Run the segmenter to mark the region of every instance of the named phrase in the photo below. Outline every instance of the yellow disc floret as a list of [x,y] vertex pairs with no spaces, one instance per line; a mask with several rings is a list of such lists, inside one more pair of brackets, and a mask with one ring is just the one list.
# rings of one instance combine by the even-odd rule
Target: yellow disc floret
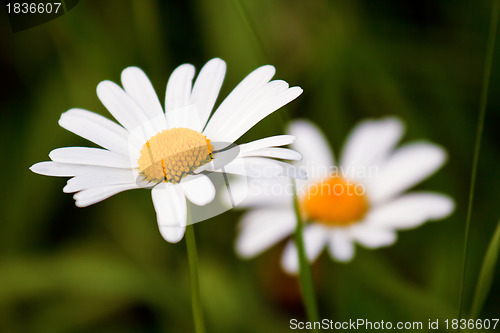
[[366,197],[364,189],[361,185],[336,176],[328,178],[310,186],[304,198],[302,199],[301,206],[306,216],[309,220],[316,221],[331,226],[346,226],[358,222],[363,218],[369,207],[369,203]]
[[202,134],[196,131],[186,128],[175,128],[165,130],[152,137],[145,143],[140,152],[140,156],[138,162],[140,172],[147,181],[158,182],[163,181],[173,183],[179,183],[184,176],[191,174],[199,167],[209,162],[212,158],[212,146],[209,140]]

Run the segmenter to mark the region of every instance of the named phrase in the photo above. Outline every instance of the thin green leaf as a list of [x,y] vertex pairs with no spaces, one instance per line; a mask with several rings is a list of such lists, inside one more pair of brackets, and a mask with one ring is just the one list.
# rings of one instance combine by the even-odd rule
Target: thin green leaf
[[[474,150],[470,184],[469,197],[466,220],[466,224],[464,238],[464,246],[462,258],[462,274],[459,293],[459,321],[464,311],[464,297],[466,273],[468,252],[468,243],[474,197],[475,184],[481,145],[481,141],[485,118],[490,78],[494,55],[496,35],[497,34],[500,8],[500,0],[493,0],[490,24],[490,28],[487,45],[481,92],[479,106],[479,111]],[[458,333],[462,329],[458,327]]]
[[488,295],[491,288],[495,270],[496,263],[497,263],[500,250],[500,220],[485,254],[480,273],[476,287],[471,310],[470,318],[475,318],[479,315]]
[[[303,230],[304,224],[301,213],[299,209],[299,203],[297,195],[297,188],[294,180],[294,210],[296,218],[295,241],[299,259],[299,274],[303,297],[304,305],[309,322],[315,322],[319,321],[319,315],[316,297],[314,289],[314,284],[310,264],[307,258],[303,235]],[[313,328],[313,333],[318,331],[314,328]]]

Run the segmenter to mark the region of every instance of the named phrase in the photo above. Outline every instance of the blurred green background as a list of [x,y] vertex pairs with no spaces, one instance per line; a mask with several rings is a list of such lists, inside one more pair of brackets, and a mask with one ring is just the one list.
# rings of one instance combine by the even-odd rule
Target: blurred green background
[[[457,209],[450,218],[409,231],[400,232],[397,244],[389,248],[371,251],[359,247],[353,263],[337,264],[324,253],[313,267],[322,318],[338,320],[365,318],[374,321],[421,321],[456,318],[466,211],[475,131],[491,5],[491,1],[360,1],[292,0],[116,1],[82,1],[72,10],[58,19],[25,31],[12,34],[4,12],[0,23],[2,89],[0,130],[2,178],[0,209],[0,332],[193,332],[185,243],[167,244],[159,234],[149,190],[128,191],[89,208],[77,209],[71,195],[61,192],[66,179],[39,176],[27,170],[32,164],[48,159],[49,150],[64,146],[85,146],[89,143],[56,125],[61,112],[77,106],[111,117],[96,97],[95,88],[102,79],[118,81],[122,69],[133,64],[145,69],[163,102],[167,80],[173,68],[188,61],[199,69],[209,58],[220,57],[227,62],[228,70],[218,104],[245,75],[258,66],[269,63],[277,67],[276,77],[303,88],[303,95],[253,128],[239,142],[282,133],[286,120],[303,116],[319,123],[337,153],[351,127],[363,118],[397,115],[407,123],[406,141],[425,138],[448,148],[449,160],[444,169],[417,187],[447,193],[456,200]],[[290,318],[305,319],[297,280],[283,275],[278,266],[283,244],[250,261],[240,261],[233,252],[237,221],[242,212],[232,211],[195,226],[198,243],[202,298],[209,332],[288,332]],[[500,66],[494,60],[471,227],[465,301],[469,305],[485,249],[499,218],[500,178],[497,173],[500,162],[499,148]],[[494,283],[481,317],[498,319],[500,311],[500,267],[497,267]]]

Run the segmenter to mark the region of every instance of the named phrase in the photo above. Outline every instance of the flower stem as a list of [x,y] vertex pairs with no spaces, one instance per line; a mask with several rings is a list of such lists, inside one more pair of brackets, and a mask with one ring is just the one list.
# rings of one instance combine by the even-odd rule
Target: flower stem
[[[311,269],[306,255],[303,234],[304,225],[298,202],[296,182],[294,181],[293,187],[294,189],[294,209],[296,217],[296,226],[294,238],[298,254],[300,279],[301,286],[304,304],[308,320],[311,322],[318,322],[319,318],[315,293]],[[318,331],[314,329],[313,331]]]
[[500,7],[500,0],[493,0],[489,34],[488,38],[481,91],[479,106],[479,110],[475,141],[473,160],[471,175],[470,185],[468,206],[466,219],[466,223],[464,239],[464,245],[462,261],[462,275],[460,283],[459,300],[459,319],[462,318],[464,310],[464,293],[467,263],[468,249],[468,242],[471,219],[477,170],[484,122],[486,110],[490,77],[493,59],[496,35],[498,28],[498,23]]
[[195,328],[195,333],[205,333],[205,328],[204,324],[203,313],[201,303],[199,283],[198,266],[198,261],[195,237],[194,230],[194,226],[191,222],[190,211],[188,206],[188,224],[186,228],[186,234],[185,234],[187,249],[190,277],[191,299],[192,309]]
[[257,32],[256,26],[252,20],[246,9],[241,1],[242,0],[235,0],[233,2],[237,10],[241,16],[245,24],[248,28],[252,35],[254,39],[255,45],[257,45],[257,49],[261,51],[260,57],[262,61],[266,62],[269,57],[267,53],[262,40]]

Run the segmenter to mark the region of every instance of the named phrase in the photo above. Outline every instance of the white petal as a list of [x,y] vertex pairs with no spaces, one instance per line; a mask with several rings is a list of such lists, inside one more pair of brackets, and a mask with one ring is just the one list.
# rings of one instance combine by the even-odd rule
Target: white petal
[[[328,240],[328,230],[322,226],[317,224],[312,224],[305,227],[303,237],[304,235],[304,244],[307,258],[310,263],[315,261],[321,252]],[[295,245],[291,240],[287,245],[284,251],[281,263],[284,270],[291,274],[296,274],[299,268],[298,253]]]
[[224,61],[218,58],[214,58],[205,64],[205,65],[201,70],[196,80],[189,100],[189,104],[194,104],[198,112],[201,123],[203,128],[206,124],[217,98],[225,76],[226,69],[226,65]]
[[249,152],[241,154],[241,157],[266,157],[298,161],[302,159],[302,155],[294,150],[283,148],[264,148],[262,149],[256,150]]
[[123,169],[102,167],[102,169],[97,172],[87,173],[76,176],[67,181],[67,185],[62,189],[66,193],[70,193],[94,187],[98,187],[110,185],[125,184],[138,184],[143,180],[135,169]]
[[441,194],[421,192],[413,193],[407,194],[379,207],[373,208],[365,218],[367,222],[375,226],[387,228],[407,229],[416,227],[429,220],[434,220],[443,218],[449,215],[454,209],[454,201],[449,197]]
[[[246,96],[232,112],[223,119],[211,119],[210,122],[215,122],[215,124],[208,125],[206,130],[209,136],[214,138],[218,141],[229,141],[224,137],[227,136],[227,131],[234,130],[234,124],[243,124],[250,115],[248,115],[249,112],[253,112],[254,116],[261,111],[266,102],[273,98],[273,97],[286,91],[289,87],[288,83],[282,80],[277,80],[269,82]],[[216,126],[215,132],[211,130]]]
[[184,234],[187,220],[187,212],[186,199],[180,187],[167,183],[162,183],[152,188],[152,198],[156,213],[159,229],[162,236],[167,242],[176,243],[182,239]]
[[75,167],[74,165],[57,163],[50,161],[46,161],[44,162],[40,162],[35,164],[30,167],[30,170],[35,173],[42,175],[50,176],[65,177],[69,177],[73,176],[77,174],[79,170],[81,170],[82,166],[78,165]]
[[122,84],[126,92],[136,103],[149,120],[154,120],[152,123],[154,124],[155,128],[158,132],[166,128],[166,124],[163,110],[157,95],[147,75],[138,67],[128,67],[122,71],[121,78]]
[[334,160],[332,152],[326,139],[319,128],[311,122],[304,120],[299,120],[291,123],[287,132],[292,135],[298,138],[292,145],[292,148],[301,153],[303,157],[302,161],[295,164],[305,170],[307,171],[308,177],[312,182],[327,177],[330,169],[334,166]]
[[354,256],[355,252],[355,248],[352,240],[348,233],[344,229],[336,228],[330,231],[329,250],[330,256],[334,259],[341,262],[347,262],[352,260]]
[[368,168],[377,166],[384,160],[400,139],[403,133],[403,124],[399,119],[391,117],[380,120],[371,120],[363,121],[353,129],[346,142],[341,157],[341,166],[344,177],[361,180],[367,177],[372,177],[377,175],[372,174]]
[[[192,80],[194,76],[195,70],[194,66],[190,64],[183,64],[175,69],[171,75],[168,81],[166,90],[165,105],[165,112],[167,113],[173,111],[177,109],[186,107],[189,103],[191,92],[192,84]],[[170,126],[170,125],[167,121],[167,125]]]
[[188,200],[195,204],[199,206],[203,206],[213,201],[215,197],[216,192],[215,187],[211,180],[205,175],[199,175],[188,180],[186,180],[180,183],[182,189]]
[[257,209],[246,213],[243,217],[239,227],[240,231],[236,241],[236,252],[242,257],[247,258],[252,257],[257,255],[283,239],[293,233],[295,226],[295,218],[292,210],[266,209]]
[[109,150],[126,155],[129,155],[128,133],[125,129],[114,122],[98,114],[82,109],[70,109],[70,110],[62,114],[59,121],[60,126],[76,134]]
[[228,119],[225,123],[216,122],[211,119],[204,133],[215,141],[230,142],[234,142],[256,124],[272,113],[296,98],[302,93],[301,87],[294,87],[283,90],[285,82],[273,81],[268,84],[270,91],[272,91],[268,97],[263,96],[255,99],[257,101],[250,101],[242,106],[238,110],[234,110],[234,115],[232,119]]
[[150,121],[132,98],[122,89],[116,84],[110,81],[101,81],[97,87],[97,95],[103,104],[118,122],[124,126],[130,133],[140,133],[139,137],[147,139],[157,133],[150,127],[149,129]]
[[294,142],[295,137],[291,135],[278,135],[257,140],[247,143],[239,145],[239,150],[240,148],[241,153],[246,153],[265,148],[273,147],[277,147],[281,146],[288,145]]
[[136,165],[127,157],[121,154],[112,151],[101,149],[85,147],[66,147],[52,150],[49,154],[49,157],[55,162],[61,163],[78,164],[102,166],[121,168],[130,168]]
[[295,245],[293,241],[291,239],[287,244],[281,258],[281,266],[285,272],[289,274],[293,274],[293,275],[298,273],[299,267],[298,253]]
[[98,173],[104,170],[110,169],[108,167],[88,165],[72,164],[60,163],[49,161],[37,163],[30,167],[31,171],[38,174],[50,176],[65,177],[70,177],[84,174],[93,173]]
[[396,233],[392,230],[382,228],[378,227],[374,227],[362,222],[354,225],[349,228],[350,235],[358,242],[368,248],[376,248],[380,247],[389,246],[395,242],[397,238]]
[[200,120],[198,112],[194,105],[190,105],[167,112],[165,115],[168,129],[176,128],[180,127],[184,128],[188,128],[198,132],[201,132],[203,126]]
[[446,153],[444,149],[436,145],[427,143],[414,143],[403,146],[395,151],[381,168],[379,175],[369,182],[367,188],[369,197],[374,202],[383,202],[415,185],[428,177],[443,165],[446,159]]
[[257,68],[257,69],[252,72],[243,80],[239,83],[217,109],[211,118],[204,132],[210,138],[214,141],[228,141],[214,136],[218,131],[221,124],[234,115],[235,111],[238,110],[245,101],[260,88],[267,84],[275,73],[275,67],[268,65]]
[[130,184],[108,185],[106,186],[96,187],[83,190],[75,194],[73,197],[76,201],[76,206],[81,207],[86,207],[88,206],[104,200],[118,193],[128,190],[140,188],[136,183],[132,183]]
[[329,231],[328,229],[319,224],[308,224],[304,229],[304,243],[308,259],[312,262],[314,262],[326,244],[328,239]]

